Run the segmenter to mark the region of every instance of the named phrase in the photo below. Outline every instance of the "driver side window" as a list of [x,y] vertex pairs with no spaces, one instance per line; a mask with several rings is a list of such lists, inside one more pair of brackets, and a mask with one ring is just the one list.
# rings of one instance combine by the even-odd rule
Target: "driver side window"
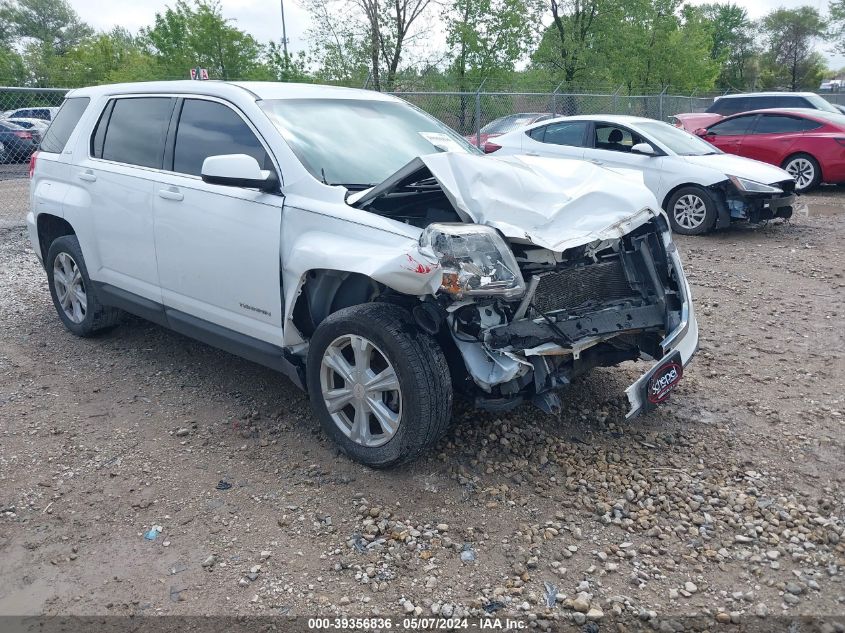
[[642,138],[638,135],[633,133],[628,129],[613,125],[597,123],[595,126],[594,145],[596,149],[629,153],[634,145],[644,142]]
[[204,159],[210,156],[230,154],[245,154],[251,156],[257,160],[262,169],[275,170],[265,149],[252,130],[240,116],[227,106],[217,102],[198,99],[186,99],[182,109],[177,130],[173,159],[173,171],[180,173],[200,176]]

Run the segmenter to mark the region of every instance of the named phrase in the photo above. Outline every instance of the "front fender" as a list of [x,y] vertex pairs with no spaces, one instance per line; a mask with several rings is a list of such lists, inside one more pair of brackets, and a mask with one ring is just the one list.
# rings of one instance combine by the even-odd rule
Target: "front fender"
[[286,207],[281,239],[281,259],[285,309],[284,334],[284,346],[293,346],[305,342],[293,322],[293,310],[308,271],[319,269],[361,274],[400,293],[415,296],[434,294],[440,286],[442,275],[439,262],[429,254],[421,251],[417,238],[338,218],[293,208]]

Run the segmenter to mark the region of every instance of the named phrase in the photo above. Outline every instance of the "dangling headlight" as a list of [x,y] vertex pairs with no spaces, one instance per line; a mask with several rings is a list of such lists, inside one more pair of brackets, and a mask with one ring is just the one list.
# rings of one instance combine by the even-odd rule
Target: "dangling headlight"
[[735,187],[741,191],[751,193],[783,193],[783,190],[779,187],[735,176],[728,175],[729,180],[733,183]]
[[465,296],[498,296],[509,298],[521,296],[525,290],[525,284],[511,249],[497,232],[489,226],[455,223],[437,223],[427,226],[420,238],[420,245],[431,249],[439,259],[443,272],[441,290],[458,298]]

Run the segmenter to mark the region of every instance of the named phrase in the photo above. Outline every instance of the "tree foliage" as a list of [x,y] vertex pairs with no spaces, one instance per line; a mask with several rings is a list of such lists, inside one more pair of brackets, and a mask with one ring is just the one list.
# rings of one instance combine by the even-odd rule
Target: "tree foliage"
[[778,9],[766,15],[761,24],[765,45],[762,60],[764,67],[760,77],[765,88],[779,88],[793,90],[816,88],[826,68],[823,58],[814,48],[815,41],[825,35],[827,24],[816,9],[809,5],[795,9]]
[[218,0],[195,0],[191,5],[185,0],[177,0],[173,7],[169,7],[162,13],[157,13],[152,27],[142,31],[142,36],[149,46],[160,76],[171,78],[187,77],[190,69],[196,66],[206,67],[212,77],[223,79],[270,79],[269,71],[261,62],[264,52],[263,47],[250,35],[239,29],[223,16]]

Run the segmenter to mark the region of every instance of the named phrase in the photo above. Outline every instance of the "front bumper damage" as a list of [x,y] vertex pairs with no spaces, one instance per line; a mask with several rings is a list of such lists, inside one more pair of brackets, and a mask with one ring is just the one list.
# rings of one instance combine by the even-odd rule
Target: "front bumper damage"
[[[570,385],[576,377],[595,367],[616,365],[627,360],[649,359],[655,367],[675,354],[685,366],[698,348],[698,331],[687,281],[663,215],[657,217],[618,240],[606,240],[556,254],[514,246],[529,287],[521,301],[459,304],[450,307],[447,319],[453,341],[461,354],[476,391],[475,400],[478,407],[504,411],[529,399],[549,413],[560,406],[557,391]],[[650,407],[644,395],[651,368],[626,390],[630,418]]]
[[754,224],[778,218],[789,219],[793,214],[797,196],[794,192],[794,181],[790,180],[771,184],[782,189],[782,193],[750,193],[739,190],[728,180],[716,184],[711,187],[715,194],[715,198],[718,210],[718,215],[715,228],[723,228],[735,221],[747,221]]

